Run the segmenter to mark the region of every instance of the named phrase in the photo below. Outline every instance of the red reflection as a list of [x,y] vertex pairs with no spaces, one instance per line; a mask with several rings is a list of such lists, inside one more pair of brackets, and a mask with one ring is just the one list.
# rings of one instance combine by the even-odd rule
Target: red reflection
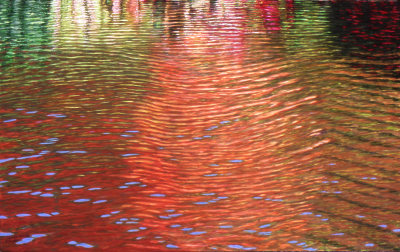
[[[390,1],[384,1],[380,2],[350,2],[343,5],[334,4],[334,7],[339,9],[339,17],[342,21],[342,41],[347,45],[351,45],[360,49],[347,52],[349,55],[355,57],[359,63],[352,64],[355,67],[370,70],[370,72],[378,73],[382,70],[396,70],[390,74],[398,74],[399,65],[391,63],[400,58],[393,52],[397,51],[400,45],[400,40],[397,34],[400,32],[399,20],[400,22],[398,3]],[[387,75],[387,72],[383,74]]]
[[257,0],[257,5],[256,3],[257,8],[261,10],[262,14],[263,15],[261,15],[264,21],[264,26],[268,32],[275,32],[281,30],[281,25],[279,5],[279,0]]

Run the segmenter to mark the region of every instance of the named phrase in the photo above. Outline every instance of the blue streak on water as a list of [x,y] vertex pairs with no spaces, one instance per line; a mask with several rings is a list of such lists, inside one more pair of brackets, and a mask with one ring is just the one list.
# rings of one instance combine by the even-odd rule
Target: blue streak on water
[[65,115],[59,114],[50,114],[46,116],[59,118],[67,117]]
[[7,158],[5,159],[0,159],[0,163],[4,163],[10,161],[15,160],[15,158]]
[[258,231],[254,230],[244,230],[244,232],[249,233],[255,233]]
[[40,213],[36,215],[39,215],[37,216],[44,217],[51,217],[51,215],[46,213]]
[[18,214],[15,216],[20,217],[27,217],[32,215],[29,214]]
[[80,153],[81,154],[88,153],[85,151],[81,151],[77,150],[79,151],[71,151],[70,154],[75,154]]
[[31,237],[36,238],[38,238],[48,236],[45,234],[34,234],[32,235],[31,236]]
[[271,226],[270,224],[266,224],[259,227],[260,228],[265,228]]
[[42,194],[39,196],[44,197],[53,197],[54,195],[50,193],[44,193],[46,194]]
[[244,247],[240,245],[230,245],[227,247],[235,249],[241,249]]
[[231,160],[228,162],[235,163],[239,163],[243,161],[244,160]]
[[75,189],[81,188],[85,187],[82,185],[75,185],[71,187]]
[[271,235],[271,232],[260,232],[257,234],[262,235]]
[[175,210],[173,209],[168,209],[170,210],[165,210],[165,212],[175,212]]
[[218,126],[213,126],[205,130],[209,130],[207,131],[212,130],[218,128]]
[[11,119],[3,121],[3,123],[6,123],[16,121],[16,119]]
[[87,248],[91,248],[95,246],[89,244],[83,243],[79,243],[81,244],[78,244],[75,246]]
[[79,200],[75,200],[73,201],[79,203],[82,202],[87,202],[91,200],[89,199],[77,199]]
[[219,123],[223,124],[230,123],[230,121],[222,121]]
[[69,153],[71,151],[56,151],[56,153],[65,154],[65,153]]
[[190,233],[192,235],[200,235],[208,232],[205,231],[198,231]]
[[88,189],[89,191],[94,190],[101,190],[101,188],[92,188]]
[[174,248],[175,249],[180,247],[170,244],[167,244],[166,247],[169,248]]
[[181,214],[171,214],[168,216],[173,217],[177,217],[183,215]]
[[184,228],[180,230],[184,231],[189,231],[194,229],[192,228]]
[[124,184],[128,185],[131,185],[140,184],[140,182],[128,182]]
[[304,212],[299,215],[311,215],[313,213],[311,212]]
[[7,217],[3,215],[0,215],[0,219],[7,219]]
[[219,175],[217,174],[204,174],[206,175],[202,175],[205,176],[210,177]]
[[31,190],[23,190],[21,191],[10,191],[7,193],[12,194],[21,194],[31,192]]
[[153,194],[149,196],[153,197],[165,197],[165,195],[163,194]]
[[101,218],[110,217],[112,215],[108,214],[104,214],[106,215],[102,215]]
[[102,203],[107,202],[107,200],[101,200],[93,202],[93,204]]
[[19,244],[17,245],[22,244],[23,244],[31,242],[34,238],[28,237],[30,238],[24,238],[20,241],[19,241],[14,244]]
[[215,193],[204,193],[201,195],[207,196],[211,195],[215,195]]
[[220,226],[220,228],[225,228],[223,229],[228,228],[232,228],[234,226]]
[[[20,166],[16,166],[17,169],[23,169],[31,167],[27,165],[22,165]],[[0,163],[1,163],[1,162],[0,161]]]
[[293,244],[299,242],[297,241],[290,241],[287,243]]
[[193,204],[203,205],[208,204],[208,202],[196,202]]
[[23,159],[27,159],[32,158],[40,157],[43,155],[30,155],[32,156],[27,156],[16,158],[19,160]]
[[75,241],[71,241],[66,244],[73,245],[79,244]]
[[0,237],[5,236],[11,236],[15,234],[8,232],[7,232],[0,232]]
[[127,157],[130,156],[135,156],[140,155],[136,153],[132,153],[130,154],[122,154],[121,156]]
[[133,130],[131,131],[126,131],[124,132],[133,133],[139,133],[139,131]]

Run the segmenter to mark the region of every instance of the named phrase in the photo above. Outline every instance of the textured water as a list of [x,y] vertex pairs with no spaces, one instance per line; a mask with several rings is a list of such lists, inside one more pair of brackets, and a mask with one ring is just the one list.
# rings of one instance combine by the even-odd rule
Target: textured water
[[0,0],[0,246],[1,251],[99,250],[106,251],[215,250],[219,251],[274,250],[400,250],[399,124],[400,15],[398,2],[332,2],[276,0],[239,1],[218,0],[204,1],[168,1],[142,2],[133,0]]

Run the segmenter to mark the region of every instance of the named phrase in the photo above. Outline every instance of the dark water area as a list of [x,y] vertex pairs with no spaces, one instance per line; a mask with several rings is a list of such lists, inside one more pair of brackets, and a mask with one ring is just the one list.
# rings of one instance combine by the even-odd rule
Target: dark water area
[[400,83],[400,5],[396,2],[256,0],[164,1],[109,0],[3,0],[0,4],[0,251],[166,251],[365,250],[400,250],[400,153]]

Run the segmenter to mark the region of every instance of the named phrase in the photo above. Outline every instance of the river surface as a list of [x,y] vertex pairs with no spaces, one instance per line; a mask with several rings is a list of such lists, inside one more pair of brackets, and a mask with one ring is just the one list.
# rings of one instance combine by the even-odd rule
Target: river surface
[[256,0],[164,1],[110,0],[1,0],[0,8],[0,251],[7,251],[205,251],[326,250],[400,250],[400,83],[400,5],[396,2]]

